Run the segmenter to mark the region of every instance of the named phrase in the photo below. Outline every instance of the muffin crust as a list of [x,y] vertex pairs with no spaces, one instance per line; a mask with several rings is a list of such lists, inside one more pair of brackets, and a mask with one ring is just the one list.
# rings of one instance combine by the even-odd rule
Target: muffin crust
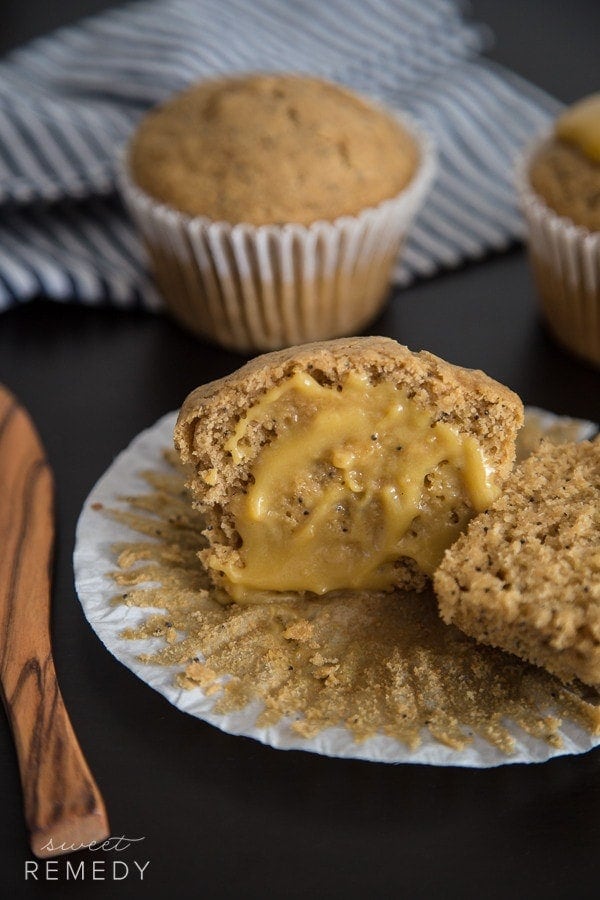
[[410,181],[418,163],[418,151],[414,141],[391,116],[342,87],[319,79],[290,75],[255,75],[207,81],[188,89],[145,117],[131,141],[128,160],[134,180],[149,196],[191,216],[203,216],[211,220],[255,225],[293,223],[307,224],[354,214],[397,195]]
[[[362,377],[375,387],[386,383],[396,388],[421,410],[432,416],[428,432],[447,427],[466,440],[475,440],[485,455],[489,478],[497,490],[509,473],[514,459],[516,431],[522,422],[522,405],[515,394],[481,373],[455,367],[427,353],[415,353],[387,338],[357,338],[306,345],[257,358],[229,377],[197,389],[184,402],[175,431],[175,443],[183,463],[191,463],[194,469],[190,482],[194,502],[206,515],[210,548],[201,555],[217,585],[230,589],[231,569],[243,565],[241,533],[238,527],[239,499],[256,488],[257,464],[286,433],[288,417],[294,423],[302,413],[301,406],[279,409],[275,418],[254,418],[253,411],[270,390],[283,388],[302,372],[333,392],[344,392],[353,377]],[[415,543],[413,555],[403,555],[397,548],[390,586],[423,588],[428,580],[416,563],[418,542],[429,541],[432,524],[452,513],[452,520],[464,527],[474,512],[472,501],[460,485],[438,485],[443,466],[427,475],[420,512],[411,523],[410,539]],[[306,471],[292,468],[289,489],[313,510],[305,492],[312,492],[312,482],[299,489],[294,479]],[[290,513],[286,505],[284,511],[294,536],[296,512],[300,528],[305,509],[293,502]],[[322,493],[326,496],[340,472],[323,471]],[[348,537],[336,537],[339,552],[345,554],[356,519],[350,519]],[[242,454],[234,449],[236,435],[242,425],[245,445]],[[395,449],[404,458],[413,452],[407,442]],[[370,435],[374,453],[384,435]],[[426,440],[421,435],[413,437],[425,453]],[[284,485],[278,495],[284,505],[288,500]],[[312,428],[316,419],[312,411],[305,428]],[[349,562],[346,575],[351,580],[354,574]],[[373,542],[378,529],[378,521],[373,523]],[[369,493],[366,484],[361,503]],[[449,496],[454,505],[446,509]],[[338,587],[352,587],[351,581]],[[321,466],[321,455],[314,459]],[[360,431],[358,414],[356,434]],[[302,590],[295,582],[293,590]]]
[[559,215],[570,219],[577,225],[596,231],[600,231],[600,165],[574,145],[563,140],[553,138],[542,145],[532,159],[529,175],[531,186],[547,205]]

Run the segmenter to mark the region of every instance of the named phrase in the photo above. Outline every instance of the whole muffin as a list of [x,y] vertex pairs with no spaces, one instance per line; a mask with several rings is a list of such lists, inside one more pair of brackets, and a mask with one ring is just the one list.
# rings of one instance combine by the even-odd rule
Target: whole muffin
[[543,311],[551,332],[561,344],[589,362],[600,365],[600,93],[581,101],[561,115],[555,123],[552,134],[538,145],[531,155],[522,186],[525,213],[528,221],[530,254]]
[[185,91],[144,117],[129,146],[123,180],[124,194],[146,240],[159,285],[174,316],[194,331],[238,350],[268,349],[351,333],[372,319],[383,303],[400,242],[434,172],[429,142],[396,117],[336,84],[297,75],[257,74],[204,82]]

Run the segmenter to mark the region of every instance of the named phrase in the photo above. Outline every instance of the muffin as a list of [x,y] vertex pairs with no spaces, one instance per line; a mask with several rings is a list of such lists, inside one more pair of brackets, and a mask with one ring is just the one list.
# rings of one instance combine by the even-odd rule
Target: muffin
[[525,164],[521,180],[522,199],[529,230],[529,251],[544,316],[551,332],[562,345],[588,362],[600,367],[600,93],[580,102],[563,113],[556,121],[552,134],[536,146]]
[[478,641],[496,646],[543,667],[567,682],[577,678],[589,685],[600,687],[600,439],[557,446],[547,442],[511,474],[498,501],[470,523],[468,530],[447,552],[433,579],[441,615],[446,624],[453,624]]
[[121,179],[125,199],[144,237],[158,282],[171,312],[184,326],[227,347],[241,351],[264,350],[352,333],[364,327],[379,311],[386,297],[399,245],[432,180],[434,165],[432,146],[419,129],[339,86],[319,79],[285,74],[255,74],[204,82],[180,94],[143,118],[128,147]]
[[447,548],[464,529],[470,518],[495,500],[514,462],[516,433],[523,420],[522,404],[516,395],[481,372],[458,368],[426,352],[414,353],[387,337],[366,337],[315,343],[262,355],[229,376],[196,389],[183,404],[175,430],[175,443],[183,463],[193,465],[189,486],[195,503],[206,515],[208,546],[200,555],[214,583],[239,602],[255,601],[269,592],[317,595],[341,589],[359,590],[424,589]]

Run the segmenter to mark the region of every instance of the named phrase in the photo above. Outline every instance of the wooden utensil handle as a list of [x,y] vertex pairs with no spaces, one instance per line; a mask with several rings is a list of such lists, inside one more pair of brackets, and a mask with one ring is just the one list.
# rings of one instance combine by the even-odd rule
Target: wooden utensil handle
[[39,439],[28,416],[8,391],[0,387],[0,674],[3,698],[14,736],[23,790],[25,814],[34,854],[40,857],[53,856],[105,838],[110,833],[103,801],[78,744],[58,687],[50,642],[50,602],[52,557],[54,538],[53,503],[53,478]]

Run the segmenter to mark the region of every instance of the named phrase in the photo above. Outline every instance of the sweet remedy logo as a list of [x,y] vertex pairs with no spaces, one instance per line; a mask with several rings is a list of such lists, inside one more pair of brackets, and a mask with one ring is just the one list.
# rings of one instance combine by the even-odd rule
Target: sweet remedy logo
[[[131,878],[143,881],[151,861],[98,858],[73,861],[67,857],[57,859],[35,860],[29,859],[25,860],[24,881],[83,881],[87,880],[100,881],[119,881]],[[41,850],[50,854],[63,854],[85,850],[95,853],[122,853],[135,844],[145,840],[145,837],[129,837],[122,835],[107,838],[101,842],[92,841],[88,843],[74,844],[54,843],[51,838]]]

